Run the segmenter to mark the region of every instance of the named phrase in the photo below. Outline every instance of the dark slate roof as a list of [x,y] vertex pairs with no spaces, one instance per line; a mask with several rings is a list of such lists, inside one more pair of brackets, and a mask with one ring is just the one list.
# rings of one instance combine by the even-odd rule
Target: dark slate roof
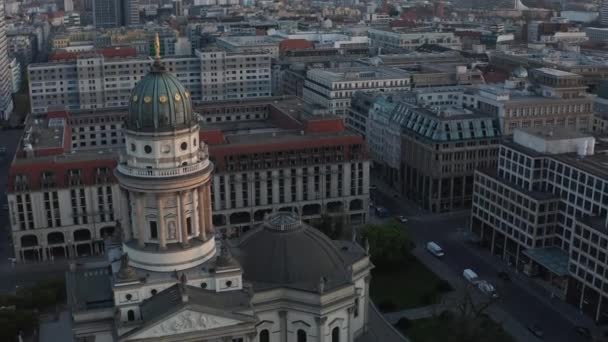
[[142,304],[141,309],[143,319],[148,322],[164,315],[176,308],[192,304],[196,304],[221,311],[232,312],[250,309],[250,295],[244,290],[236,291],[217,292],[198,288],[190,286],[186,286],[188,298],[187,302],[182,302],[182,294],[180,288],[180,284],[176,284],[145,300]]
[[132,91],[130,97],[129,113],[127,119],[127,127],[132,130],[150,132],[159,132],[190,127],[196,123],[195,117],[192,110],[190,94],[173,74],[169,73],[159,61],[156,61],[152,67],[150,72],[142,79],[138,83]]
[[68,291],[68,301],[71,307],[76,310],[82,310],[103,308],[112,307],[114,304],[113,294],[111,284],[110,269],[106,264],[105,266],[82,268],[67,272],[66,280]]
[[344,242],[337,245],[320,231],[303,223],[293,214],[285,212],[278,212],[261,225],[245,234],[232,249],[234,255],[240,262],[244,272],[243,276],[246,281],[251,282],[255,290],[279,287],[286,287],[310,291],[319,291],[321,279],[324,279],[323,290],[339,287],[351,283],[350,265],[366,256],[361,248],[350,242]]

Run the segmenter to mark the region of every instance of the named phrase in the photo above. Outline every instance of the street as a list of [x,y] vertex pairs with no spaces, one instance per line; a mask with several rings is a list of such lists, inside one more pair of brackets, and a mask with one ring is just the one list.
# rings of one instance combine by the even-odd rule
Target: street
[[407,228],[417,246],[424,246],[429,240],[440,244],[446,255],[441,260],[434,258],[428,253],[431,263],[441,263],[445,266],[432,269],[441,277],[445,279],[457,277],[463,282],[462,271],[467,268],[473,269],[481,278],[495,285],[500,296],[496,306],[497,311],[503,312],[518,324],[502,324],[519,341],[538,341],[539,339],[527,331],[527,326],[534,324],[539,325],[544,333],[544,340],[554,342],[574,342],[587,340],[575,332],[575,325],[582,325],[593,329],[591,320],[579,313],[572,307],[558,300],[552,300],[548,292],[523,274],[515,274],[513,270],[508,271],[511,278],[511,282],[498,279],[497,273],[508,269],[507,265],[484,250],[465,240],[468,212],[436,215],[423,214],[417,207],[395,196],[392,189],[375,182],[379,186],[377,190],[373,191],[372,198],[375,204],[387,207],[391,217],[402,215],[408,216]]

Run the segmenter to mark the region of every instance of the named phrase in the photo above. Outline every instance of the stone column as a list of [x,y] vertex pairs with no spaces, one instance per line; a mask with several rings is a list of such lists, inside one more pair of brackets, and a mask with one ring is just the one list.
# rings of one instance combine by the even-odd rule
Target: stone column
[[135,221],[138,226],[138,247],[145,247],[145,233],[146,223],[144,213],[144,201],[145,197],[142,193],[138,193],[135,197],[136,205],[136,216]]
[[204,201],[205,216],[204,214],[205,222],[205,227],[207,231],[207,234],[213,234],[212,212],[211,203],[211,199],[210,186],[208,182],[204,187],[204,194],[205,203]]
[[125,243],[132,239],[132,228],[131,221],[129,217],[129,210],[128,205],[129,207],[128,196],[128,191],[121,189],[120,194],[121,198],[120,199],[121,223],[121,227],[123,231]]
[[369,286],[371,279],[371,275],[367,275],[364,279],[365,284],[364,289],[365,297],[363,298],[367,298],[364,302],[363,315],[364,313],[364,323],[363,325],[365,333],[368,329],[369,319],[369,308],[371,304],[369,301]]
[[348,342],[352,341],[352,336],[351,338],[353,328],[352,327],[352,321],[351,317],[353,316],[354,312],[354,307],[349,307],[347,310],[347,340]]
[[157,215],[158,227],[159,247],[162,251],[166,249],[166,231],[164,215],[164,210],[162,198],[161,194],[157,194]]
[[288,333],[287,328],[287,311],[283,310],[281,310],[280,312],[279,310],[280,323],[280,327],[281,341],[288,341],[288,336],[287,338]]
[[[180,212],[181,220],[180,224],[181,228],[181,234],[182,238],[181,242],[183,247],[187,247],[189,244],[188,238],[187,223],[186,210],[187,192],[183,192],[178,195],[181,199],[179,208]],[[192,224],[192,220],[191,218],[191,222]]]
[[316,320],[316,322],[318,326],[318,342],[324,342],[325,340],[325,324],[327,320],[327,317],[317,317]]
[[199,203],[198,200],[199,196],[198,195],[198,190],[196,189],[192,189],[191,192],[192,199],[191,212],[191,217],[192,231],[196,236],[196,234],[200,234],[199,223],[199,213],[198,209],[195,205],[195,203]]
[[206,241],[206,231],[205,210],[206,202],[207,200],[204,195],[205,191],[204,190],[205,185],[198,188],[198,218],[199,236],[201,240]]

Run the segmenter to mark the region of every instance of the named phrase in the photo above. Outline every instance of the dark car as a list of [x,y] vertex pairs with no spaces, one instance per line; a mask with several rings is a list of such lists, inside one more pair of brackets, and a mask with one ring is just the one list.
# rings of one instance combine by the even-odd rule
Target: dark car
[[543,338],[544,334],[542,329],[539,325],[535,324],[531,325],[530,325],[527,327],[530,332],[537,337],[541,339]]
[[586,328],[588,327],[580,326],[575,326],[575,331],[581,335],[587,338],[587,339],[591,339],[592,335],[590,329]]
[[498,278],[499,278],[505,281],[510,281],[510,275],[505,271],[502,271],[498,272]]

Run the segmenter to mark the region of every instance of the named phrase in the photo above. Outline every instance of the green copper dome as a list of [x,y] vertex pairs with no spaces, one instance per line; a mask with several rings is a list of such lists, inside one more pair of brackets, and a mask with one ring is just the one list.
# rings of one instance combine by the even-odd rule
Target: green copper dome
[[192,106],[189,92],[184,87],[177,78],[166,70],[159,60],[155,60],[150,72],[142,79],[138,83],[132,91],[130,97],[129,112],[127,120],[127,128],[136,131],[170,131],[176,129],[186,128],[196,124],[195,116],[192,111]]

